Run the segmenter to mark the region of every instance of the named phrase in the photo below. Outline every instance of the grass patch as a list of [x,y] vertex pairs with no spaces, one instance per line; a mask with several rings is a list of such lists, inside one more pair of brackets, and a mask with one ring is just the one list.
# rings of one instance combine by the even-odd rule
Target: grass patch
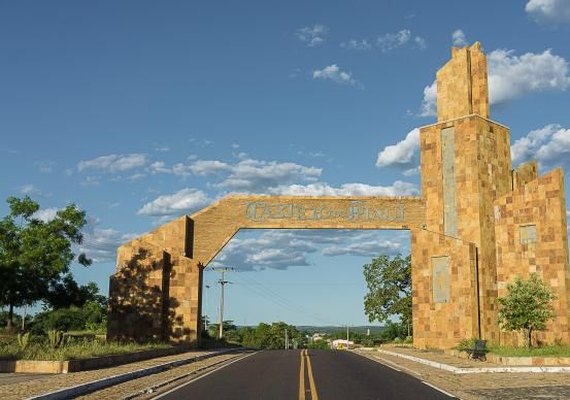
[[81,340],[68,343],[58,348],[53,348],[45,343],[31,342],[27,348],[23,349],[15,342],[5,343],[0,343],[0,360],[26,360],[65,361],[77,359],[84,359],[107,356],[125,354],[158,349],[164,349],[173,347],[172,345],[164,343],[151,343],[147,344],[107,342],[96,340]]
[[557,345],[528,348],[524,347],[502,346],[495,346],[491,345],[489,348],[490,352],[498,356],[511,357],[570,357],[570,346],[557,346]]

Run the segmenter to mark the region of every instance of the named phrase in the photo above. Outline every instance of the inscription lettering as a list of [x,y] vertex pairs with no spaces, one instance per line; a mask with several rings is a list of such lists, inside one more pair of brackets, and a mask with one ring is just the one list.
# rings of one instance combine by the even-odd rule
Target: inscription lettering
[[304,220],[319,220],[342,219],[354,222],[371,221],[396,222],[405,222],[405,207],[403,203],[399,203],[395,205],[378,208],[370,208],[365,201],[356,200],[351,202],[345,209],[334,209],[326,205],[320,204],[309,206],[302,204],[273,204],[262,201],[251,202],[247,204],[246,211],[246,219],[254,221],[261,221],[281,219]]

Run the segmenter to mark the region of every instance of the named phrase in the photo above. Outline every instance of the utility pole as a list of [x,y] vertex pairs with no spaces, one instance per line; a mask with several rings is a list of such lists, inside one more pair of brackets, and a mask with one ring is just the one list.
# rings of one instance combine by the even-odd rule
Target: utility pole
[[347,324],[346,328],[347,336],[346,348],[348,351],[349,347],[349,325]]
[[[208,290],[210,287],[209,285],[205,285],[206,292],[205,290],[206,298],[206,311],[209,307],[208,296]],[[204,328],[206,332],[208,329],[208,317],[206,313],[204,320],[205,328]]]
[[219,331],[219,339],[222,339],[223,335],[223,323],[224,301],[224,289],[225,285],[230,283],[232,283],[226,280],[225,279],[225,273],[228,271],[233,270],[233,268],[229,268],[226,267],[222,268],[218,268],[218,269],[221,273],[221,278],[217,281],[220,285],[220,308]]
[[288,331],[289,330],[285,329],[285,349],[288,350],[289,348],[289,346]]

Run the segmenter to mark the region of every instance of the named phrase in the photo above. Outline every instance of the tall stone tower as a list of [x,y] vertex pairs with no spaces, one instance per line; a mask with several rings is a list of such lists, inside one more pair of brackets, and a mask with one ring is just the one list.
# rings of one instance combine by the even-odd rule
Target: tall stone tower
[[515,276],[526,278],[531,272],[539,272],[545,281],[553,287],[557,295],[557,316],[542,340],[558,338],[568,341],[568,290],[569,286],[567,235],[563,174],[559,168],[539,178],[536,161],[512,170],[509,128],[489,119],[487,62],[478,42],[470,47],[452,48],[452,59],[437,72],[437,123],[420,128],[422,193],[426,206],[426,220],[424,229],[412,232],[412,251],[414,294],[414,343],[420,347],[453,347],[461,338],[478,337],[496,342],[514,342],[517,335],[499,332],[497,297],[504,294],[507,283]]

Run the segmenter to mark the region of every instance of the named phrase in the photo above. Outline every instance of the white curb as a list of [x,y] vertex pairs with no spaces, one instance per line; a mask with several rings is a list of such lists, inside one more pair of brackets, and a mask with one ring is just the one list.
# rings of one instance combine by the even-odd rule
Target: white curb
[[75,397],[108,387],[134,379],[164,371],[171,368],[187,364],[229,352],[235,351],[237,349],[226,349],[226,350],[210,352],[199,356],[195,356],[185,359],[168,362],[162,364],[108,377],[62,389],[52,392],[38,395],[28,398],[28,400],[55,400],[75,398]]
[[570,373],[570,367],[542,366],[543,367],[534,366],[524,367],[526,366],[512,367],[500,367],[462,368],[455,367],[450,365],[432,361],[417,357],[394,352],[377,349],[379,353],[402,358],[433,367],[457,374],[489,373]]

